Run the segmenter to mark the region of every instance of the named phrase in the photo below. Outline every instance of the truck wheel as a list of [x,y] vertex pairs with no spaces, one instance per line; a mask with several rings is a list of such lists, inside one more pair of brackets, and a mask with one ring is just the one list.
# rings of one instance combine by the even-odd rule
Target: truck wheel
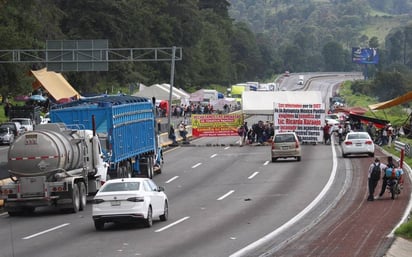
[[99,231],[99,230],[103,230],[104,228],[104,222],[100,221],[94,221],[95,229]]
[[87,193],[85,183],[81,182],[79,184],[79,195],[80,199],[79,210],[84,210],[86,207],[87,197]]
[[132,174],[132,167],[129,161],[127,161],[126,166],[126,177],[129,178],[133,177]]
[[23,215],[21,214],[24,212],[20,211],[8,211],[8,215],[12,217],[17,216]]
[[147,158],[148,164],[147,163],[148,167],[148,177],[152,179],[154,174],[154,168],[153,157],[149,157]]
[[70,209],[73,213],[77,213],[79,211],[80,205],[80,195],[79,188],[77,184],[73,184],[72,193],[72,207]]

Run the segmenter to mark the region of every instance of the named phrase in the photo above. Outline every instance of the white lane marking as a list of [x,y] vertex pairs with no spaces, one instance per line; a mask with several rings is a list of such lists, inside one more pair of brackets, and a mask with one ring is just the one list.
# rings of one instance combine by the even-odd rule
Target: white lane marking
[[30,239],[46,233],[53,231],[66,226],[70,225],[70,223],[67,223],[60,225],[43,231],[26,237],[22,238],[24,240]]
[[324,197],[331,187],[335,177],[336,177],[337,167],[337,157],[335,148],[331,146],[333,155],[333,162],[332,171],[328,181],[326,185],[318,195],[308,206],[295,216],[291,219],[275,230],[271,232],[263,237],[232,254],[228,257],[238,257],[245,256],[249,253],[253,253],[257,249],[263,245],[273,240],[277,236],[281,233],[286,230],[294,224],[296,223],[315,207],[322,199]]
[[201,165],[203,163],[198,163],[193,166],[191,167],[194,168],[195,168]]
[[217,156],[217,154],[214,154],[209,157],[212,158],[213,158]]
[[5,212],[6,213],[1,213],[0,216],[5,216],[9,214]]
[[266,161],[263,165],[265,166],[269,164],[270,162],[271,161]]
[[260,173],[256,171],[256,172],[253,173],[253,174],[248,177],[248,179],[252,179],[253,178]]
[[170,224],[166,226],[155,231],[156,232],[160,232],[165,230],[184,221],[185,220],[189,219],[190,217],[191,216],[187,216]]
[[217,200],[219,201],[224,199],[230,195],[235,191],[233,190],[230,191],[224,195],[218,198]]
[[230,146],[228,146],[223,149],[226,150],[230,148]]
[[177,179],[178,177],[179,179],[179,176],[175,176],[173,177],[164,183],[166,183],[167,184]]

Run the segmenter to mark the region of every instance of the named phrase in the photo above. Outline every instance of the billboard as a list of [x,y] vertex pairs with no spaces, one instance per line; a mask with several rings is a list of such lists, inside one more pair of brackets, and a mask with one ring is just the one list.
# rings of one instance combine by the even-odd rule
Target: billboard
[[206,115],[191,115],[192,125],[192,135],[195,137],[209,137],[232,136],[238,136],[237,130],[239,126],[243,125],[243,114],[226,114],[222,115],[214,114],[208,114]]
[[352,47],[352,62],[359,64],[378,64],[379,60],[378,48],[368,48]]
[[325,104],[323,103],[306,104],[294,103],[274,103],[274,118],[275,134],[277,130],[278,131],[294,131],[301,138],[302,142],[308,143],[310,142],[314,143],[322,141],[323,134],[322,127],[322,122],[325,121]]

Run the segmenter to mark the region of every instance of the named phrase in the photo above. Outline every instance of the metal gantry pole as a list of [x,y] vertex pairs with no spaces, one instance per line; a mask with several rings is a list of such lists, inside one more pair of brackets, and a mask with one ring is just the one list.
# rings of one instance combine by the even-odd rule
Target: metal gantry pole
[[171,123],[171,119],[172,101],[172,94],[174,83],[174,78],[175,64],[175,60],[176,48],[177,47],[173,46],[172,51],[171,71],[170,79],[170,83],[169,102],[169,107],[168,118],[168,122],[167,131],[171,130],[170,129]]

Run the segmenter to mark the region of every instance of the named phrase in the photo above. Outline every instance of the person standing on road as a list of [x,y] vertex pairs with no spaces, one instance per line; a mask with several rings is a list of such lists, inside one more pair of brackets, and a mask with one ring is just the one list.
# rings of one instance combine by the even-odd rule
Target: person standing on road
[[[369,201],[374,201],[374,195],[375,189],[380,179],[382,172],[383,169],[384,171],[387,167],[386,165],[380,162],[379,158],[375,158],[374,162],[369,166],[368,173],[368,183],[369,195],[367,199]],[[378,172],[376,176],[374,171],[375,169],[379,171]]]
[[243,139],[243,144],[246,143],[246,140],[249,128],[248,127],[247,122],[244,122],[244,126],[243,124],[244,130],[243,137],[242,141]]
[[330,136],[329,131],[330,133],[330,127],[327,121],[325,121],[325,126],[323,128],[323,135],[324,143],[325,145],[329,143],[330,141]]
[[238,128],[238,132],[237,130],[239,137],[239,146],[242,147],[244,142],[244,139],[247,133],[246,132],[245,127],[246,126],[242,125]]
[[186,126],[182,120],[181,123],[179,125],[179,134],[182,138],[183,139],[183,143],[188,143],[187,138],[187,133],[188,133],[186,129]]
[[173,126],[174,125],[170,125],[169,133],[168,134],[168,138],[172,140],[172,146],[174,146],[178,145],[177,141],[176,140],[175,130]]
[[[386,172],[385,171],[384,174],[382,178],[382,185],[380,193],[378,197],[379,198],[381,198],[383,195],[386,189],[388,182],[390,178],[391,177],[386,176]],[[395,163],[394,165],[392,156],[388,156],[388,160],[387,167],[385,170],[388,168],[394,169],[395,167]]]

